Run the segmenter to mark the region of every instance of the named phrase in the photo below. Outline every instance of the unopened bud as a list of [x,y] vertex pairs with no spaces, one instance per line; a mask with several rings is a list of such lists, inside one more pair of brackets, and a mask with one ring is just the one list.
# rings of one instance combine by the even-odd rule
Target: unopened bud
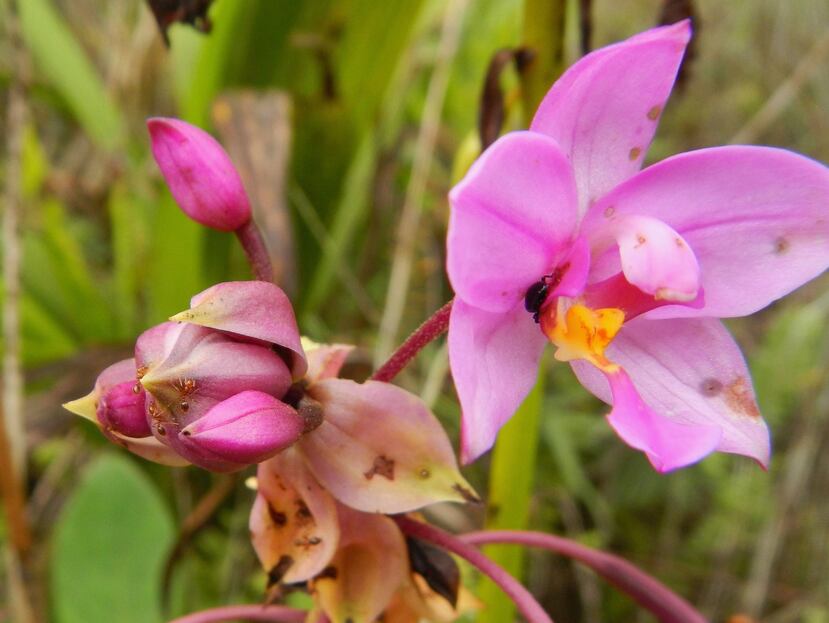
[[151,138],[152,153],[176,202],[190,218],[208,227],[222,231],[235,231],[251,219],[251,207],[241,179],[229,157],[220,144],[209,134],[203,130],[180,120],[168,118],[150,118],[147,123]]
[[256,391],[244,391],[215,405],[206,414],[183,429],[179,435],[179,440],[193,454],[187,458],[198,464],[200,456],[207,462],[212,463],[217,459],[242,466],[263,461],[296,442],[304,432],[305,422],[294,409],[268,394]]
[[142,387],[136,381],[132,380],[117,384],[103,394],[99,400],[96,414],[101,426],[131,438],[139,438],[148,437],[152,434],[147,418],[145,406],[146,395]]

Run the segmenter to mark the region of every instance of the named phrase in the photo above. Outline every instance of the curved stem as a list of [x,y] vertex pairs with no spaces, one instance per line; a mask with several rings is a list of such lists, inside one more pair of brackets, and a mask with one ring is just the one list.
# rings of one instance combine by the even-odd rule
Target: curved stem
[[423,323],[399,346],[387,361],[371,376],[371,380],[389,382],[429,343],[447,331],[453,300],[450,300]]
[[468,533],[459,537],[465,543],[474,545],[497,544],[514,544],[545,549],[575,559],[589,567],[619,589],[624,592],[653,614],[663,623],[706,623],[706,618],[683,599],[654,578],[622,558],[584,546],[574,541],[546,533],[502,530],[504,531],[485,531]]
[[246,224],[242,226],[234,232],[243,248],[251,267],[254,277],[258,280],[272,282],[274,281],[273,270],[270,257],[259,229],[252,218]]
[[168,623],[220,623],[229,621],[242,620],[269,623],[301,623],[305,621],[308,611],[280,606],[268,606],[256,604],[219,607],[189,614],[175,619]]
[[462,540],[440,529],[425,523],[416,521],[402,515],[393,517],[403,532],[419,539],[430,542],[465,559],[485,574],[503,590],[505,594],[513,600],[522,616],[530,623],[553,623],[552,619],[543,609],[528,590],[507,572],[476,549]]

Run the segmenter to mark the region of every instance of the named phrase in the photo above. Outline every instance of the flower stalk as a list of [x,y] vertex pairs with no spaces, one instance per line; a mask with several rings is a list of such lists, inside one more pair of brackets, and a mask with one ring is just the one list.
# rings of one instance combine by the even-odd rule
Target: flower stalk
[[425,321],[398,347],[387,361],[371,376],[371,380],[386,382],[390,382],[424,347],[447,331],[453,300],[452,299],[440,308],[429,318]]
[[486,575],[501,588],[508,597],[514,601],[519,612],[530,623],[553,623],[552,619],[543,609],[528,590],[507,572],[465,541],[433,526],[402,516],[395,516],[394,518],[401,530],[406,534],[422,540],[430,542],[463,558]]
[[477,545],[502,544],[514,544],[540,548],[577,560],[590,568],[653,614],[663,623],[705,623],[705,617],[693,608],[689,603],[652,577],[622,558],[587,547],[569,539],[538,532],[501,530],[502,531],[483,531],[464,534],[458,538],[466,544]]
[[270,257],[260,230],[253,219],[251,219],[234,231],[235,234],[245,253],[252,270],[255,280],[274,282],[273,268]]
[[174,619],[169,623],[219,623],[240,620],[268,623],[300,623],[306,620],[307,612],[303,610],[280,606],[265,606],[256,604],[237,605],[214,608],[190,614]]

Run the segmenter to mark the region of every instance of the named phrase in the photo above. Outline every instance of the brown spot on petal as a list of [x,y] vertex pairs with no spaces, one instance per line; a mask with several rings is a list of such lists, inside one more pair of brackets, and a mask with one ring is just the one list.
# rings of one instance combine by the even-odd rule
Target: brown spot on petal
[[678,248],[685,248],[686,246],[684,242],[681,238],[677,237],[676,239],[675,237],[675,243]]
[[663,108],[659,105],[654,105],[647,113],[647,118],[652,121],[656,121],[658,118]]
[[295,502],[297,509],[295,513],[295,517],[299,526],[303,526],[313,521],[312,515],[308,507],[304,501],[298,498]]
[[466,501],[471,503],[480,504],[481,502],[480,498],[470,489],[458,483],[455,483],[452,488],[455,491],[463,497]]
[[723,388],[723,384],[718,379],[712,378],[708,378],[703,381],[700,387],[700,390],[703,395],[709,397],[714,397],[720,394]]
[[156,428],[157,432],[160,436],[165,436],[166,434],[166,429],[163,424],[158,424]]
[[781,236],[775,240],[774,247],[774,251],[776,255],[781,255],[788,251],[791,245],[790,241],[786,238]]
[[637,234],[637,244],[633,248],[637,248],[643,245],[647,242],[647,238],[642,234],[641,233]]
[[740,376],[725,388],[725,399],[726,403],[731,410],[744,415],[754,418],[760,417],[759,409],[751,393],[747,378]]
[[366,479],[371,480],[376,475],[381,476],[393,481],[395,477],[394,473],[395,461],[383,455],[375,457],[372,467],[364,473]]
[[606,208],[605,209],[603,213],[605,218],[612,218],[615,213],[615,207],[611,205]]
[[629,154],[629,160],[634,161],[638,159],[642,152],[642,149],[639,147],[634,147],[630,149]]
[[423,468],[419,470],[418,474],[421,479],[428,479],[431,475],[431,474],[430,470],[426,468]]
[[268,572],[268,587],[278,584],[292,565],[294,561],[293,558],[287,555],[282,555],[277,562]]
[[267,508],[270,518],[273,524],[278,527],[284,527],[287,523],[287,515],[284,513],[277,510],[268,502]]

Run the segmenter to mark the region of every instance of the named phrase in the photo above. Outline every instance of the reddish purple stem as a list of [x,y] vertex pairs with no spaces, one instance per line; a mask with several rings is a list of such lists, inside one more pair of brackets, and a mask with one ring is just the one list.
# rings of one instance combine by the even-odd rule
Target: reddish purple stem
[[251,267],[255,279],[263,281],[273,282],[273,269],[269,255],[260,231],[252,218],[247,223],[235,231],[236,236],[244,250]]
[[240,620],[270,623],[301,623],[305,621],[308,611],[280,606],[265,606],[256,604],[238,605],[220,607],[189,614],[171,621],[168,623],[219,623]]
[[372,375],[371,380],[390,382],[424,347],[447,331],[449,323],[449,319],[453,301],[450,300],[419,326],[376,372]]
[[505,530],[501,531],[484,531],[465,534],[458,538],[466,543],[474,545],[497,544],[514,544],[545,549],[575,559],[589,567],[599,575],[628,595],[653,614],[663,623],[706,623],[706,618],[681,597],[677,595],[657,580],[622,558],[584,546],[571,540],[543,533]]
[[525,587],[501,567],[485,556],[479,551],[459,538],[431,525],[413,520],[407,517],[401,515],[393,517],[404,533],[436,545],[463,558],[473,565],[495,582],[516,605],[518,610],[529,623],[554,623],[549,616]]

